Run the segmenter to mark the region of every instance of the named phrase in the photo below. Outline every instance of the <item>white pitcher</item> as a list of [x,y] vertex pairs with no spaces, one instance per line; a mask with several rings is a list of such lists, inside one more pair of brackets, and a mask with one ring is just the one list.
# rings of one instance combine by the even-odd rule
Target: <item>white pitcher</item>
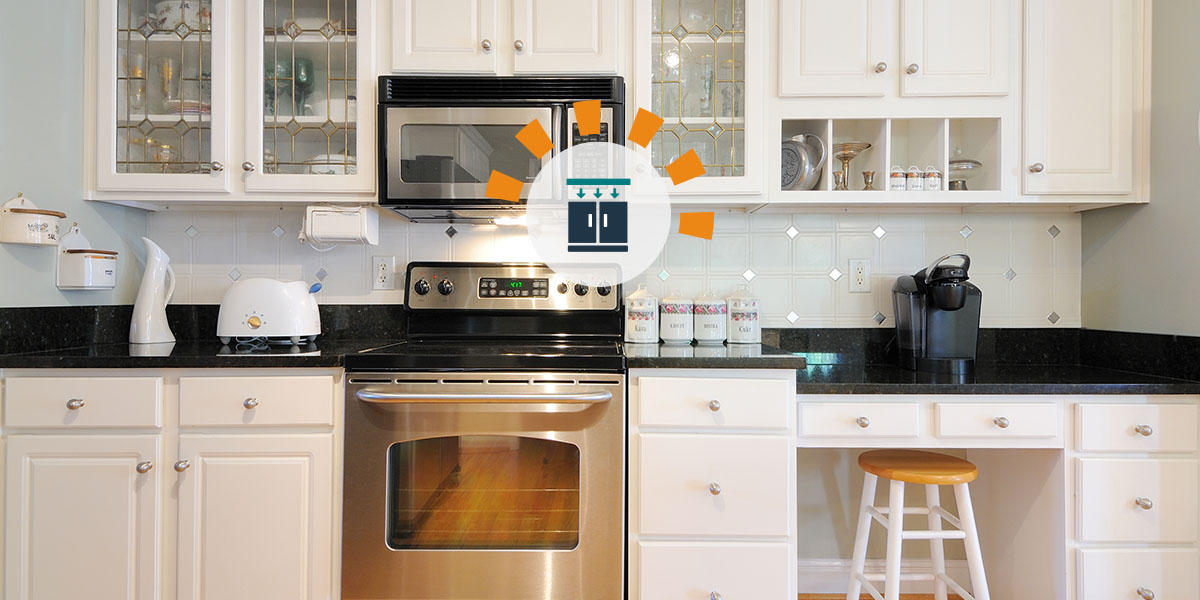
[[130,344],[156,344],[174,342],[175,338],[168,325],[165,309],[174,291],[176,278],[170,266],[170,258],[159,246],[147,238],[143,237],[146,253],[145,271],[135,301],[130,329]]

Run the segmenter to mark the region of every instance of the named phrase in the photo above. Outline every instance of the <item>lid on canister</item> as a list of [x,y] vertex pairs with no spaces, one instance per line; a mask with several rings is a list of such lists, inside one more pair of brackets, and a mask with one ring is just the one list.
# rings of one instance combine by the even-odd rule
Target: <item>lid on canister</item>
[[736,300],[744,302],[757,302],[759,299],[749,292],[746,285],[739,285],[739,289],[729,296],[727,300],[732,301]]
[[679,290],[675,290],[671,295],[667,296],[662,299],[662,304],[682,304],[693,305],[693,299],[683,296]]
[[626,300],[656,300],[658,299],[649,292],[645,284],[639,284],[637,290],[626,296]]

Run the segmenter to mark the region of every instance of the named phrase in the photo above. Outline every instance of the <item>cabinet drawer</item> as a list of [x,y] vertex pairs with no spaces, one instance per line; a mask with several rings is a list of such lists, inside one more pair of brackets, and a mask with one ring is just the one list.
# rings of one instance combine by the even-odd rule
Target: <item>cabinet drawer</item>
[[1079,436],[1078,448],[1082,451],[1153,452],[1190,452],[1197,450],[1197,406],[1190,404],[1149,405],[1098,405],[1080,404],[1078,408]]
[[936,436],[941,437],[1007,437],[1052,438],[1061,435],[1061,430],[1058,405],[1053,403],[935,403]]
[[640,530],[642,534],[780,536],[787,536],[788,460],[790,440],[783,436],[705,436],[640,434],[640,470],[638,481],[640,492]]
[[27,377],[6,379],[5,413],[7,426],[15,428],[161,428],[161,411],[162,379],[151,377],[110,378],[106,377]]
[[848,403],[801,403],[800,408],[800,432],[803,437],[917,437],[920,432],[918,403]]
[[1170,599],[1195,597],[1196,591],[1200,584],[1200,552],[1194,549],[1114,550],[1089,550],[1078,551],[1078,598],[1090,600],[1122,600],[1139,599],[1138,588],[1143,588],[1157,598]]
[[333,425],[333,382],[330,376],[299,376],[295,377],[184,377],[180,379],[180,424],[185,427],[232,426]]
[[789,572],[791,568],[787,544],[751,544],[717,543],[684,544],[674,543],[640,543],[640,599],[672,599],[707,600],[711,598],[782,599],[788,596]]
[[[1086,542],[1146,542],[1191,543],[1197,540],[1197,522],[1198,462],[1191,459],[1152,460],[1148,459],[1079,459],[1079,490],[1077,499],[1080,539]],[[1145,499],[1151,503],[1149,510],[1138,506],[1137,499]]]
[[643,377],[638,380],[640,390],[638,423],[643,426],[668,426],[722,428],[786,429],[788,424],[788,409],[795,395],[794,384],[789,380],[764,380],[744,379]]

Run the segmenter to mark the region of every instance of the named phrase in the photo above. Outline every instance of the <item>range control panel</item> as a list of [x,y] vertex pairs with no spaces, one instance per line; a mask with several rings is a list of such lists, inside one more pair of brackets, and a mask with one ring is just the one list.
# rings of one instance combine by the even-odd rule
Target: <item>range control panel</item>
[[406,283],[406,306],[413,310],[550,310],[555,311],[570,310],[614,311],[619,309],[620,299],[619,287],[612,285],[591,286],[584,283],[568,281],[544,265],[531,264],[439,263],[411,263],[408,268]]

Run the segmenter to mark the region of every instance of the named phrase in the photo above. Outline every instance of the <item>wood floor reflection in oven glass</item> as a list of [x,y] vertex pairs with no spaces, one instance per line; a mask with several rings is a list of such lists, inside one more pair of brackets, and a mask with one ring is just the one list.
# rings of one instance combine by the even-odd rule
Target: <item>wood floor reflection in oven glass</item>
[[388,545],[393,549],[493,549],[571,550],[579,543],[580,477],[580,454],[578,446],[560,441],[512,436],[456,436],[424,439],[393,444],[388,450]]

